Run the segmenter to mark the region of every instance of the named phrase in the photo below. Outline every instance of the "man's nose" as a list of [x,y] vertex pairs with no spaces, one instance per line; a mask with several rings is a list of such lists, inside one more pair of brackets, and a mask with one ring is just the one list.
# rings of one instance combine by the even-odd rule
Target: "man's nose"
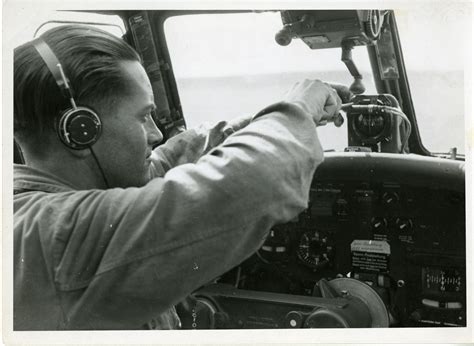
[[156,125],[153,119],[150,118],[148,122],[147,129],[147,139],[150,146],[154,148],[155,147],[160,144],[163,139],[163,135]]

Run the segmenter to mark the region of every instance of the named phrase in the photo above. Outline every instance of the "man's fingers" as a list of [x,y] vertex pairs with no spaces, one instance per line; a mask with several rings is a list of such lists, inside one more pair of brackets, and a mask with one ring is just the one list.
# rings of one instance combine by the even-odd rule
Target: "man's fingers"
[[331,88],[335,90],[342,101],[342,103],[348,103],[353,96],[352,92],[351,92],[347,86],[335,83],[328,83]]
[[328,98],[325,105],[324,109],[327,113],[327,118],[332,119],[338,113],[341,107],[342,103],[342,102],[336,91],[330,87],[329,91],[330,90]]
[[342,105],[342,101],[336,90],[332,88],[331,91],[332,89],[334,99],[336,100],[337,112],[339,111]]
[[319,80],[312,80],[306,79],[295,84],[285,96],[284,101],[297,105],[305,112],[312,116],[316,124],[321,125],[335,120],[338,114],[344,100],[348,100],[351,94],[348,88],[342,85],[325,83]]

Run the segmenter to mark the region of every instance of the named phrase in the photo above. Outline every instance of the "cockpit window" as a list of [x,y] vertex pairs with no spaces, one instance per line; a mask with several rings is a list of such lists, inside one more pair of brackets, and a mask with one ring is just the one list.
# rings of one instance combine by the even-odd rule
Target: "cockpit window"
[[[279,11],[278,12],[241,13],[185,15],[168,18],[165,24],[165,33],[173,67],[179,90],[181,103],[188,127],[192,127],[205,122],[213,123],[225,119],[229,120],[242,115],[254,114],[269,104],[279,101],[287,90],[296,82],[308,78],[340,83],[348,86],[354,81],[341,59],[341,49],[312,50],[300,40],[294,40],[287,46],[280,46],[275,41],[275,35],[283,26]],[[345,125],[341,128],[337,128],[332,124],[319,128],[319,135],[324,149],[342,151],[347,145],[347,129]],[[353,56],[362,75],[368,93],[376,93],[366,47],[354,47]]]
[[410,11],[396,10],[395,13],[413,102],[416,113],[421,139],[425,147],[432,152],[446,153],[452,148],[456,148],[458,153],[465,153],[464,142],[464,115],[465,111],[464,86],[464,63],[472,63],[466,55],[467,49],[470,45],[470,29],[469,24],[471,16],[470,7],[464,3],[430,3],[429,6],[418,3]]

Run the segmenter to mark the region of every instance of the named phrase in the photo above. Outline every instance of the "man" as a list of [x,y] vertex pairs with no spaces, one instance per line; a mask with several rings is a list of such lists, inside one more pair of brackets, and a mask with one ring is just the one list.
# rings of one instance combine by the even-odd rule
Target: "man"
[[[193,291],[241,262],[257,250],[273,225],[291,220],[307,206],[308,194],[314,172],[323,157],[316,130],[317,124],[334,119],[342,103],[334,90],[320,81],[304,81],[288,93],[284,101],[265,109],[256,116],[230,124],[222,122],[209,129],[189,130],[156,147],[163,139],[150,114],[155,106],[150,83],[136,52],[123,41],[105,32],[85,26],[69,25],[53,29],[43,34],[40,39],[16,48],[14,60],[14,86],[15,138],[24,153],[25,165],[14,165],[14,329],[19,330],[93,329],[138,329],[153,318],[159,328],[178,328],[179,321],[173,306]],[[95,141],[83,147],[72,146],[63,128],[64,112],[77,104],[98,115],[102,124]],[[47,68],[48,54],[56,56],[61,66]],[[75,95],[66,95],[70,87]]]

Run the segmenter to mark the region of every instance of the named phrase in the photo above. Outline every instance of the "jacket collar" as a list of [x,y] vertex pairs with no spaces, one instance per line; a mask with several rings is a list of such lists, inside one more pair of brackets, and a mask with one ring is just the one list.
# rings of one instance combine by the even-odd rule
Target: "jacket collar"
[[28,190],[48,192],[52,193],[59,192],[65,192],[74,190],[78,190],[69,183],[50,173],[34,168],[24,165],[14,164],[14,179],[13,186],[14,190]]

